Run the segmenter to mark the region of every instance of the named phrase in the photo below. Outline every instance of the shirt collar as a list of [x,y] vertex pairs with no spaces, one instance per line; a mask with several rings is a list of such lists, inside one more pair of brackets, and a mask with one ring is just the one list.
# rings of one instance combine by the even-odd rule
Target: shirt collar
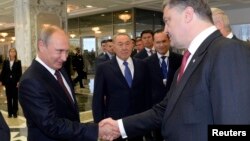
[[155,51],[154,47],[153,47],[150,49],[146,47],[145,48],[147,52],[150,52],[150,50]]
[[[123,66],[123,64],[124,60],[120,59],[117,55],[116,58],[116,59],[119,65],[119,66]],[[133,63],[131,57],[130,57],[125,61],[128,62],[129,65],[132,65]]]
[[54,76],[55,72],[55,70],[51,68],[47,65],[37,56],[36,56],[35,60],[41,64],[43,66]]
[[232,39],[233,37],[233,33],[231,31],[227,36],[227,38]]
[[189,47],[188,48],[188,49],[192,56],[194,53],[195,53],[198,48],[207,37],[217,30],[218,29],[214,26],[212,26],[204,30],[193,39]]
[[157,55],[160,60],[162,56],[170,57],[169,56],[169,51],[168,51],[163,55],[162,55],[157,52]]

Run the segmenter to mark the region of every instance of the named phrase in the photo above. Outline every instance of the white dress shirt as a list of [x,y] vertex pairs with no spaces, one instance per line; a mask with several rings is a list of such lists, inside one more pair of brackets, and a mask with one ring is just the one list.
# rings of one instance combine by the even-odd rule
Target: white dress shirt
[[[125,66],[123,64],[124,60],[122,60],[118,57],[116,55],[116,59],[118,63],[119,67],[120,68],[123,75],[125,78]],[[131,72],[132,78],[133,80],[134,74],[134,67],[133,62],[130,56],[126,61],[128,64],[128,66]]]
[[[55,75],[55,70],[51,68],[47,65],[37,56],[36,56],[35,60],[37,61],[47,69],[55,78],[57,81],[57,77]],[[70,88],[63,75],[61,74],[63,81],[63,82],[69,93],[71,98],[72,98],[72,99],[74,103],[74,99]]]

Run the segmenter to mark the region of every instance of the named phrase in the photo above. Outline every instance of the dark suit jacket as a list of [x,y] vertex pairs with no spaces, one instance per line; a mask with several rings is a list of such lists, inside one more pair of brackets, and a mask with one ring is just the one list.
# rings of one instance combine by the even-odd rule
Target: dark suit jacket
[[7,58],[7,60],[4,60],[3,65],[2,71],[0,75],[0,81],[4,84],[2,85],[7,85],[16,86],[19,81],[22,74],[22,70],[21,61],[19,60],[14,61],[12,68],[10,68],[10,62]]
[[96,68],[97,66],[98,65],[102,63],[110,60],[110,59],[107,53],[106,53],[102,55],[101,55],[96,58]]
[[147,102],[148,98],[148,92],[147,88],[148,83],[147,79],[146,66],[142,60],[133,59],[134,69],[134,75],[132,83],[132,88],[129,87],[126,80],[123,75],[117,61],[115,56],[113,59],[102,64],[97,67],[96,76],[95,74],[94,92],[92,106],[94,121],[98,122],[103,119],[108,117],[112,117],[113,119],[117,119],[145,111],[149,106]]
[[233,39],[242,41],[240,39],[236,37],[237,36],[233,34],[232,40]]
[[133,57],[137,54],[137,50],[135,49],[133,49],[131,55],[131,57]]
[[2,115],[1,111],[0,114],[0,133],[1,141],[10,141],[10,130]]
[[77,106],[77,102],[75,98],[72,83],[70,83],[70,79],[64,70],[60,70],[62,74],[68,83],[71,89],[74,98],[75,104],[72,104],[59,84],[54,76],[43,66],[38,62],[34,60],[31,65],[26,71],[23,75],[20,82],[19,91],[19,100],[23,110],[25,117],[27,121],[28,133],[28,140],[31,141],[78,141],[83,140],[96,141],[98,134],[98,126],[93,124],[89,125],[83,124],[80,123],[78,107]]
[[146,49],[145,48],[138,53],[134,55],[134,58],[143,59],[147,58],[148,56]]
[[149,57],[145,59],[146,64],[149,71],[150,79],[150,85],[152,96],[152,103],[153,105],[158,103],[163,100],[163,99],[166,95],[168,91],[169,90],[173,80],[174,74],[181,64],[182,59],[182,55],[172,52],[171,51],[168,58],[169,60],[169,65],[168,69],[167,82],[166,87],[163,83],[163,75],[161,70],[160,61],[156,53]]
[[209,36],[199,47],[193,56],[182,77],[179,83],[176,85],[177,73],[175,74],[174,80],[169,92],[162,102],[146,112],[132,117],[126,118],[123,121],[127,135],[132,136],[140,134],[158,127],[162,126],[162,134],[166,140],[173,141],[207,141],[208,137],[208,124],[250,124],[250,86],[249,88],[250,80],[250,48],[245,47],[240,42],[222,37],[222,36],[218,30]]

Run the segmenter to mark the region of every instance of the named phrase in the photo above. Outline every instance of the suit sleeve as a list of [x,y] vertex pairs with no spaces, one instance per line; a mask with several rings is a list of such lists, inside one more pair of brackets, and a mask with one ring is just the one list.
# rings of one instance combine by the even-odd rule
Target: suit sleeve
[[21,61],[19,59],[17,66],[17,70],[18,68],[17,73],[17,83],[20,79],[22,74],[22,68]]
[[10,130],[1,113],[0,111],[0,133],[1,141],[10,141]]
[[4,60],[2,69],[0,75],[0,80],[3,84],[4,86],[5,84],[5,77],[4,79],[5,75],[7,75],[6,72],[7,67],[6,64],[6,60]]
[[[38,127],[43,133],[50,137],[62,140],[66,140],[73,139],[76,141],[84,140],[95,141],[97,140],[98,132],[98,128],[96,124],[84,124],[77,121],[73,121],[63,118],[59,118],[56,113],[55,106],[53,103],[51,98],[48,93],[46,84],[42,84],[42,83],[36,80],[32,79],[26,79],[21,81],[19,88],[19,100],[21,105],[24,110],[25,117],[32,117],[32,123]],[[28,127],[31,128],[33,127]]]
[[156,104],[153,108],[146,111],[145,112],[130,116],[123,119],[122,119],[124,127],[126,133],[129,138],[141,135],[145,135],[144,134],[149,132],[152,130],[161,128],[162,122],[166,108],[167,100],[167,96],[166,96],[163,101],[162,101],[158,104]]
[[102,66],[104,65],[101,65],[97,67],[95,78],[94,85],[94,91],[92,105],[92,111],[95,124],[96,123],[100,122],[101,120],[105,118],[105,106],[104,102],[105,98],[105,83],[103,71],[101,70],[103,70]]

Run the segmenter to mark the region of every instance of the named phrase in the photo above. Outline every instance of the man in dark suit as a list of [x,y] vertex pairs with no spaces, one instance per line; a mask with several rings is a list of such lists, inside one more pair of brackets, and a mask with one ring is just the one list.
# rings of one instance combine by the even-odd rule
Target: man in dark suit
[[[182,55],[170,51],[170,42],[169,38],[163,30],[158,30],[154,32],[154,47],[156,51],[156,53],[149,57],[145,59],[149,72],[150,81],[150,85],[152,96],[152,105],[154,105],[158,103],[163,100],[169,90],[173,80],[174,74],[181,64],[182,59]],[[162,141],[163,139],[161,135],[160,128],[154,131],[153,132],[153,137],[155,141]]]
[[84,59],[82,53],[81,55],[81,51],[80,48],[76,48],[75,50],[76,52],[72,59],[72,62],[73,70],[77,72],[77,74],[76,79],[75,77],[73,81],[75,86],[79,81],[80,87],[80,88],[84,88],[83,81],[84,78],[86,78],[85,74],[86,76],[86,74],[83,70],[84,66],[85,68],[84,63]]
[[19,89],[19,100],[21,105],[27,122],[28,132],[28,141],[80,141],[85,140],[92,141],[96,141],[98,136],[98,130],[99,132],[99,136],[104,136],[105,132],[108,131],[104,126],[98,128],[98,125],[94,124],[86,124],[80,123],[79,113],[72,83],[70,78],[62,67],[67,58],[69,49],[69,41],[66,33],[58,27],[51,25],[47,25],[42,28],[39,36],[37,57],[33,61],[30,67],[25,72],[21,78]]
[[[171,46],[188,49],[184,54],[182,64],[180,68],[175,75],[174,80],[168,93],[164,100],[146,112],[122,119],[117,122],[110,119],[105,120],[100,124],[112,124],[120,127],[123,137],[131,137],[142,134],[150,130],[161,127],[163,136],[166,141],[207,141],[210,130],[208,130],[208,125],[250,125],[250,74],[250,48],[246,47],[240,42],[223,37],[213,24],[211,15],[211,11],[207,1],[201,0],[168,0],[164,2],[163,18],[165,23],[165,32],[170,36]],[[122,122],[124,126],[124,133],[122,130]]]
[[105,54],[106,52],[106,44],[107,40],[102,40],[101,43],[102,54],[101,52],[98,56],[101,56]]
[[[111,60],[99,65],[96,72],[95,79],[93,99],[92,106],[94,121],[97,123],[105,118],[110,117],[117,119],[145,111],[149,107],[147,106],[149,98],[148,92],[147,87],[148,89],[146,66],[142,60],[134,59],[130,57],[132,50],[132,44],[129,35],[122,33],[116,34],[113,39],[114,49],[116,56]],[[142,141],[142,137],[138,137],[129,139],[129,141]],[[117,140],[122,140],[121,138]]]
[[113,46],[113,44],[112,39],[108,39],[110,40],[106,40],[106,48],[105,46],[106,51],[105,54],[101,55],[96,58],[96,67],[100,64],[107,61],[111,60],[114,55]]
[[10,130],[7,124],[4,119],[4,116],[3,118],[1,111],[0,113],[0,133],[1,141],[10,141]]
[[154,53],[153,42],[153,34],[154,34],[152,30],[144,30],[144,32],[143,30],[141,34],[141,38],[144,48],[145,49],[143,49],[138,53],[135,55],[134,54],[134,58],[144,59],[148,57],[149,56],[150,56]]

